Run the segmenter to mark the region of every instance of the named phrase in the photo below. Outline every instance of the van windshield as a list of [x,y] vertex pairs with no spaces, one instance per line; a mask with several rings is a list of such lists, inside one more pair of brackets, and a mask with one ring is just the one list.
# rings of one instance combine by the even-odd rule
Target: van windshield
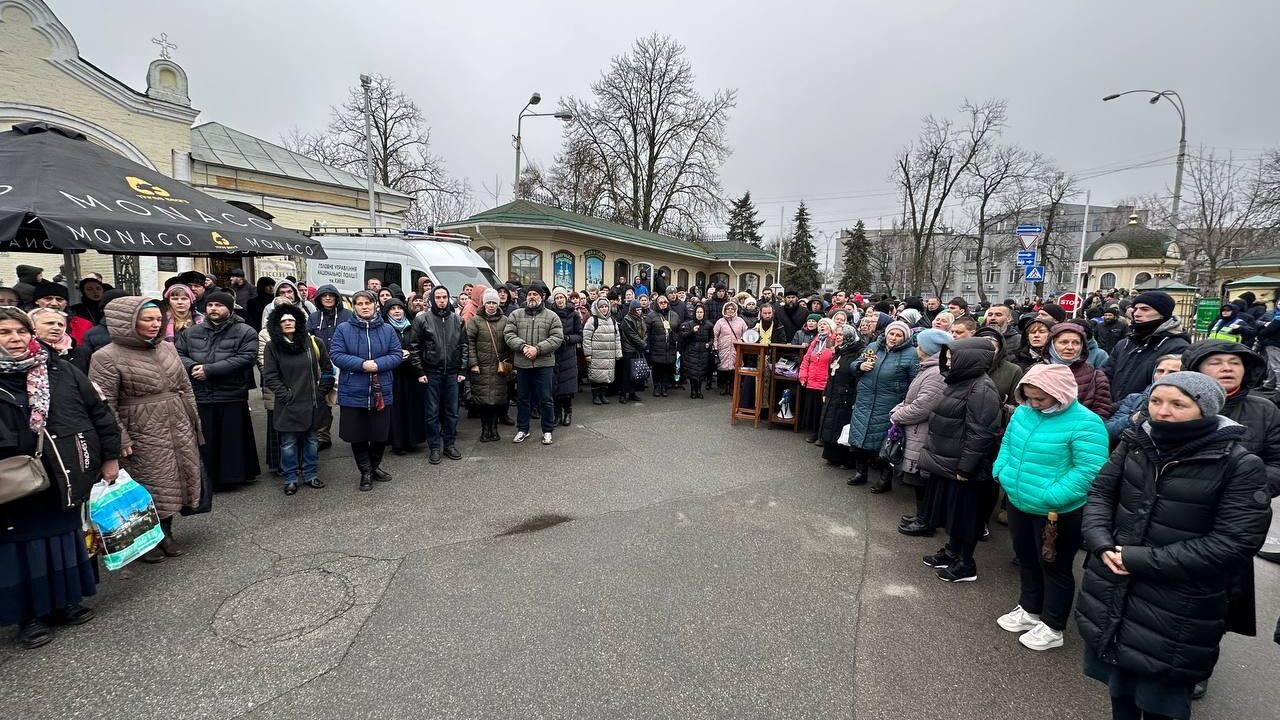
[[489,287],[495,287],[498,283],[497,277],[487,268],[482,268],[467,266],[442,266],[433,264],[430,268],[438,283],[447,287],[455,293],[461,290],[464,284],[484,284]]

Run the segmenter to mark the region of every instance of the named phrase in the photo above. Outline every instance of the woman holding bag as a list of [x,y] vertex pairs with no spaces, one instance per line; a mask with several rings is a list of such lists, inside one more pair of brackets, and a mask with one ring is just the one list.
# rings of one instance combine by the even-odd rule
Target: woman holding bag
[[737,302],[727,300],[722,307],[722,316],[713,325],[713,347],[717,363],[716,368],[717,380],[721,388],[720,396],[730,395],[732,391],[731,383],[735,368],[736,353],[733,342],[740,341],[748,328],[745,321],[739,316]]
[[1014,391],[1019,405],[1008,424],[992,473],[1008,496],[1008,525],[1021,576],[1020,603],[996,621],[1003,630],[1021,634],[1018,642],[1030,649],[1040,651],[1061,647],[1075,592],[1074,559],[1082,544],[1081,523],[1090,483],[1108,458],[1108,436],[1102,420],[1078,400],[1078,388],[1071,368],[1060,364],[1033,364]]
[[472,401],[478,409],[482,423],[480,442],[491,442],[500,440],[497,430],[500,417],[508,406],[508,378],[513,375],[512,352],[503,339],[503,334],[510,319],[502,313],[498,292],[490,287],[482,291],[480,310],[466,322],[467,342]]
[[403,361],[401,344],[396,332],[381,320],[377,295],[366,290],[353,294],[354,317],[337,327],[331,340],[330,357],[339,370],[340,438],[352,445],[354,459],[360,473],[359,488],[361,492],[372,490],[374,481],[389,482],[393,477],[380,467],[390,435],[394,384],[393,371]]
[[[119,471],[120,436],[113,416],[86,376],[34,340],[31,320],[17,308],[0,307],[0,462],[36,454],[39,447],[43,469],[50,482],[47,488],[0,504],[0,625],[18,624],[18,641],[29,650],[52,641],[52,625],[79,625],[94,618],[94,610],[79,605],[82,598],[96,593],[96,571],[88,556],[81,527],[81,506],[99,476],[113,482]],[[58,457],[80,459],[60,463]],[[7,487],[0,480],[0,495]]]

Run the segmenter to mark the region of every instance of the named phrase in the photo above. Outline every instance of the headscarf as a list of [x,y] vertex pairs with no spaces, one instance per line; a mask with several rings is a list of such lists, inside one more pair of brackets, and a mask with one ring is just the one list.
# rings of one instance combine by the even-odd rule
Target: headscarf
[[29,426],[32,431],[38,434],[44,429],[50,405],[50,383],[47,364],[49,356],[49,351],[34,338],[34,330],[31,319],[27,314],[16,308],[0,307],[0,320],[10,319],[20,322],[33,336],[27,347],[28,353],[26,358],[15,359],[0,347],[0,374],[8,374],[25,373],[27,397],[30,408]]
[[[34,324],[38,315],[49,314],[55,314],[63,318],[64,322],[67,320],[67,314],[61,311],[52,308],[42,307],[35,307],[27,313],[31,320],[33,325],[33,334],[34,332]],[[61,354],[72,348],[72,339],[67,331],[64,329],[63,338],[57,344],[45,343]]]

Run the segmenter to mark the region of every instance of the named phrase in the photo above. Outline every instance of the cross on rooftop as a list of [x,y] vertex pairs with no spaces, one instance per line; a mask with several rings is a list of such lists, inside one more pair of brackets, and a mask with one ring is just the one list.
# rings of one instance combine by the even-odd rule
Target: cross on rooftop
[[170,59],[170,50],[177,49],[177,45],[168,40],[167,33],[162,32],[158,38],[154,38],[150,41],[160,47],[160,57],[164,59]]

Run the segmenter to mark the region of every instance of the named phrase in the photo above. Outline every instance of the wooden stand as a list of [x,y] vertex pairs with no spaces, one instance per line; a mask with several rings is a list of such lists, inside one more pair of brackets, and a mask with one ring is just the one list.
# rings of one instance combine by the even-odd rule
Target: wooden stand
[[[779,375],[773,371],[774,364],[781,357],[792,357],[798,365],[807,347],[799,345],[766,345],[735,341],[735,364],[731,408],[731,425],[735,425],[738,420],[751,421],[754,428],[761,422],[761,412],[765,411],[769,422],[782,425],[790,425],[794,431],[798,430],[798,421],[800,406],[799,379]],[[792,417],[787,420],[778,416],[776,407],[782,391],[789,387],[793,389]],[[752,396],[744,396],[742,392],[743,378],[752,378],[754,390]],[[744,406],[743,402],[749,400],[751,404]]]
[[[768,418],[771,423],[791,426],[793,432],[798,431],[801,397],[799,378],[780,375],[772,370],[779,358],[789,358],[794,360],[798,368],[808,347],[801,345],[782,344],[784,345],[769,345],[769,362],[771,377],[769,397]],[[792,413],[790,418],[783,418],[778,415],[778,405],[782,394],[787,388],[793,391]]]
[[[735,367],[733,381],[731,408],[731,425],[735,425],[738,419],[751,421],[754,427],[759,427],[761,403],[764,399],[763,385],[764,373],[771,372],[767,363],[768,353],[768,346],[740,341],[735,341]],[[755,378],[753,404],[749,407],[742,407],[742,378]],[[754,366],[748,366],[747,359],[754,360]]]

